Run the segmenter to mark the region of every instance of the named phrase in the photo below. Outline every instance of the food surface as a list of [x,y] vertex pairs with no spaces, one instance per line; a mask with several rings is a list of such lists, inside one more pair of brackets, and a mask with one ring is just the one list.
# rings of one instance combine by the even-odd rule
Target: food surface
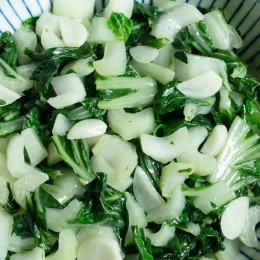
[[260,230],[258,226],[260,219],[260,122],[259,81],[248,72],[247,64],[235,53],[243,44],[243,40],[235,28],[229,25],[221,8],[202,9],[188,3],[180,4],[171,0],[155,1],[153,6],[129,0],[113,0],[101,11],[95,12],[95,0],[75,1],[53,0],[52,12],[45,12],[38,17],[27,19],[13,34],[7,31],[0,35],[0,259],[21,260],[104,260],[131,260],[212,259],[227,260],[260,259]]

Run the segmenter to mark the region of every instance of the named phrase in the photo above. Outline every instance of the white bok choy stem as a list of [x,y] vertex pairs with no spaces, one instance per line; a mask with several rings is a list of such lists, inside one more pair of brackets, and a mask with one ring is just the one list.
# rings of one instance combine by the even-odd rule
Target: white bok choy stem
[[114,240],[114,241],[118,242],[118,239],[112,227],[104,225],[92,224],[94,225],[90,225],[83,227],[77,232],[76,237],[78,242],[78,246],[80,247],[82,243],[83,243],[88,240],[91,239],[98,237],[107,237]]
[[214,157],[200,153],[198,150],[201,143],[205,140],[208,135],[208,132],[205,127],[193,127],[189,129],[188,128],[189,138],[189,143],[185,150],[181,155],[177,157],[177,162],[180,163],[186,163],[193,164],[195,168],[195,174],[197,174],[201,176],[204,176],[208,175],[213,172],[216,167],[216,160]]
[[109,109],[130,108],[142,106],[144,107],[151,105],[154,97],[156,93],[156,82],[152,78],[148,77],[139,77],[135,78],[131,77],[107,77],[102,79],[98,78],[95,83],[98,91],[111,90],[129,90],[131,93],[123,96],[117,97],[111,100],[100,100],[98,103],[98,107],[102,109]]
[[159,82],[164,85],[168,83],[174,79],[175,73],[171,69],[164,67],[161,66],[154,63],[141,63],[137,61],[134,59],[132,59],[131,64],[135,70],[139,73],[139,75],[144,77],[148,76]]
[[110,0],[108,4],[104,10],[102,14],[102,16],[108,19],[109,19],[113,11],[114,12],[121,13],[125,15],[125,16],[129,18],[133,15],[132,14],[134,3],[134,1],[130,0]]
[[96,173],[101,172],[103,172],[107,174],[107,184],[112,187],[122,192],[127,190],[126,189],[132,184],[134,178],[130,177],[125,180],[126,181],[121,181],[119,178],[118,173],[114,167],[103,157],[99,155],[95,155],[91,157],[91,161],[93,166],[93,168]]
[[9,251],[16,253],[27,251],[31,250],[35,248],[35,244],[34,239],[33,237],[27,238],[22,238],[21,236],[17,236],[14,231],[13,233],[9,244]]
[[36,247],[30,251],[20,252],[22,253],[17,253],[13,255],[11,255],[10,260],[43,260],[46,258],[42,256],[44,256],[45,252],[43,248]]
[[5,106],[10,104],[14,102],[20,98],[21,96],[21,95],[0,84],[0,91],[1,95],[0,100],[0,106]]
[[17,42],[18,52],[18,63],[19,65],[23,65],[29,63],[31,59],[30,58],[29,56],[24,54],[24,49],[27,48],[32,49],[30,50],[35,50],[37,43],[37,39],[36,35],[32,30],[25,26],[21,26],[21,27],[17,29],[14,33],[14,36]]
[[214,72],[210,70],[209,70],[195,77],[177,84],[177,89],[184,94],[184,95],[189,97],[202,99],[205,98],[212,96],[218,92],[222,86],[222,78],[219,76]]
[[67,135],[67,137],[69,140],[76,139],[89,138],[91,137],[103,135],[106,131],[107,127],[106,122],[105,124],[102,120],[96,119],[86,119],[78,122],[72,126]]
[[0,198],[0,206],[1,206],[5,205],[8,201],[9,195],[9,191],[7,186],[7,182],[6,178],[2,177],[2,174],[0,174],[0,191],[1,189]]
[[158,137],[150,135],[141,135],[141,144],[143,152],[151,157],[156,160],[163,163],[167,163],[172,160],[181,155],[186,149],[188,145],[189,141],[189,135],[188,131],[186,127],[182,127],[169,136],[163,137]]
[[93,17],[95,4],[95,0],[54,0],[53,3],[53,8],[52,12],[57,15],[62,16],[71,17],[75,19],[81,20],[86,19],[90,19]]
[[89,24],[87,28],[88,28],[89,32],[88,42],[96,44],[103,44],[107,43],[111,41],[115,41],[117,38],[115,34],[108,28],[107,23],[108,19],[107,19],[103,17],[92,17],[90,25]]
[[170,9],[176,5],[176,2],[171,0],[153,0],[153,5],[157,7],[158,7],[163,10],[167,10]]
[[126,47],[124,41],[115,40],[117,41],[113,41],[106,43],[103,57],[101,60],[97,60],[93,62],[93,65],[95,69],[100,75],[105,76],[118,76],[124,74],[126,69],[127,56],[126,55]]
[[85,98],[86,94],[85,88],[83,83],[78,75],[74,73],[70,73],[70,74],[63,75],[55,77],[51,80],[51,83],[57,96],[49,98],[47,101],[50,105],[57,109],[66,107],[67,106],[72,105],[83,100]]
[[195,171],[195,167],[193,164],[179,163],[172,162],[162,168],[162,172],[160,180],[160,186],[162,193],[164,197],[170,198],[176,188],[181,184]]
[[141,46],[135,46],[130,48],[129,50],[130,54],[134,60],[135,60],[140,63],[148,63],[154,60],[157,56],[159,52],[158,49],[148,46],[143,46],[139,45]]
[[214,157],[218,155],[223,148],[226,142],[228,133],[227,134],[227,129],[225,125],[217,125],[213,128],[212,132],[203,145],[200,151],[201,153]]
[[164,199],[161,196],[154,187],[146,174],[143,169],[139,166],[137,166],[134,175],[133,187],[134,195],[138,204],[143,208],[146,213],[148,213],[152,211],[162,207],[165,203]]
[[151,240],[151,244],[155,246],[162,247],[163,247],[167,246],[168,242],[174,237],[175,231],[175,226],[170,226],[166,224],[162,224],[160,229],[158,232],[154,233],[149,229],[148,228],[144,229],[146,237],[147,237]]
[[39,19],[37,19],[36,24],[35,31],[38,36],[41,36],[43,31],[43,29],[45,26],[51,30],[59,39],[60,37],[60,26],[59,22],[60,16],[47,11],[40,15]]
[[10,214],[6,212],[4,208],[0,207],[0,231],[1,229],[0,236],[0,257],[1,259],[5,259],[7,255],[9,245],[11,238],[13,228],[13,224],[14,222],[13,218]]
[[77,256],[77,260],[94,260],[92,259],[99,260],[123,260],[118,242],[108,237],[105,237],[99,236],[94,238],[86,240],[84,243],[82,243],[78,250]]
[[50,48],[59,47],[65,47],[65,45],[63,41],[56,35],[48,25],[44,25],[41,36],[41,44],[44,50],[46,50]]
[[244,228],[245,227],[248,213],[249,205],[249,197],[247,197],[243,196],[235,199],[228,204],[223,213],[221,219],[221,230],[225,237],[232,240],[236,238],[240,235]]
[[152,25],[152,29],[151,34],[156,38],[168,38],[172,43],[174,40],[174,38],[177,32],[182,28],[192,23],[197,22],[203,19],[204,18],[202,14],[195,6],[190,4],[185,3],[183,4],[177,5],[168,11],[163,13],[157,18],[155,20],[153,24]]
[[246,218],[246,223],[243,230],[242,231],[239,236],[240,241],[244,244],[249,247],[257,247],[259,244],[259,242],[257,238],[255,228],[256,230],[256,226],[260,221],[260,207],[258,204],[257,206],[253,206],[248,209],[247,220]]
[[21,131],[21,136],[24,138],[25,148],[28,154],[31,166],[35,166],[38,164],[48,156],[48,154],[47,150],[44,146],[38,135],[33,127],[29,127],[31,128],[26,128],[25,130]]
[[116,133],[120,135],[123,139],[127,140],[131,140],[135,138],[139,137],[144,134],[149,134],[153,131],[155,127],[155,123],[154,114],[153,108],[149,107],[148,107],[136,113],[128,113],[123,109],[111,109],[107,111],[107,118],[109,125],[110,128]]
[[186,201],[184,195],[181,190],[181,185],[178,185],[173,192],[169,200],[162,206],[161,207],[149,212],[147,216],[148,223],[149,222],[154,222],[158,224],[162,224],[165,220],[173,219],[179,216],[182,212],[185,206]]
[[35,191],[36,188],[48,180],[49,178],[47,174],[40,172],[35,172],[31,173],[28,173],[23,177],[20,178],[13,183],[13,187],[14,195],[16,201],[21,207],[25,209],[26,205],[26,194],[29,192],[31,192]]
[[60,26],[61,36],[65,46],[70,47],[80,47],[87,39],[89,35],[88,31],[87,31],[86,27],[79,22],[71,18],[61,16],[59,22],[60,22]]
[[73,199],[65,208],[61,209],[50,208],[46,208],[46,213],[47,227],[55,232],[61,232],[66,223],[70,220],[71,220],[75,219],[82,206],[82,202],[78,201],[77,199]]
[[209,70],[210,70],[214,72],[221,77],[223,81],[223,85],[227,90],[231,91],[231,87],[228,80],[227,71],[227,67],[225,62],[219,59],[210,57],[201,56],[193,54],[186,54],[187,58],[187,64],[178,59],[173,56],[172,58],[172,62],[170,66],[170,67],[175,73],[176,78],[181,81],[186,81],[199,75]]
[[121,182],[125,182],[130,176],[134,170],[137,164],[137,160],[138,156],[137,155],[135,146],[131,143],[126,141],[120,137],[115,135],[104,134],[93,148],[92,151],[95,156],[101,156],[114,168],[116,173],[118,177]]
[[61,230],[59,234],[59,246],[58,250],[54,253],[50,255],[45,258],[47,260],[62,260],[60,259],[67,260],[72,260],[76,259],[77,256],[78,244],[75,234],[75,233],[72,229],[66,228],[65,228]]
[[225,50],[230,50],[233,48],[239,48],[241,47],[243,43],[242,39],[234,27],[228,24],[224,16],[223,15],[222,11],[218,10],[214,10],[204,15],[204,21],[206,25],[208,34],[209,34],[212,39],[214,46],[217,48]]
[[62,114],[60,113],[56,116],[55,121],[52,130],[52,134],[55,135],[65,136],[69,130],[70,130],[73,125],[69,119]]
[[210,212],[214,209],[212,205],[213,202],[217,207],[219,207],[227,203],[236,198],[236,194],[235,193],[227,184],[227,183],[222,181],[212,185],[211,186],[198,189],[189,189],[182,192],[186,196],[192,197],[196,197],[194,201],[194,205],[201,210],[204,214],[208,214]]
[[6,153],[6,157],[7,159],[6,164],[8,169],[13,177],[18,178],[20,178],[26,176],[27,174],[40,172],[39,171],[38,169],[33,167],[26,162],[25,163],[24,155],[25,141],[24,137],[20,134],[16,133],[18,134],[13,135],[8,145]]
[[125,246],[132,243],[133,241],[133,237],[132,226],[137,226],[141,228],[143,228],[147,226],[147,221],[146,216],[143,209],[136,201],[130,193],[126,192],[126,206],[129,217],[129,221],[128,228],[125,239]]

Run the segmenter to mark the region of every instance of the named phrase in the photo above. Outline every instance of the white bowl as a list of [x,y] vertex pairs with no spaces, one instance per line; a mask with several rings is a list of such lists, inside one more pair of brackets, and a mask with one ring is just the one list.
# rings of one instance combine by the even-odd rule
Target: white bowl
[[[255,73],[260,73],[260,0],[185,0],[176,0],[177,3],[187,2],[199,7],[205,8],[220,7],[222,8],[226,16],[228,22],[236,28],[242,37],[244,44],[236,53],[245,61],[249,62],[249,68],[254,70]],[[22,21],[30,17],[39,15],[43,12],[52,8],[52,0],[0,0],[0,33],[7,30],[12,32],[19,27]],[[110,0],[96,0],[96,10],[102,9]],[[152,4],[152,0],[137,0],[143,3]]]

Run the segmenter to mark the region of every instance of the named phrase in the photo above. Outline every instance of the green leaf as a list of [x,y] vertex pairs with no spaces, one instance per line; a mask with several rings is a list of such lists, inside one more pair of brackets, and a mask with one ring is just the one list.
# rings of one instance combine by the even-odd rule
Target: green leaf
[[137,92],[137,90],[133,88],[124,88],[120,89],[102,89],[98,90],[99,94],[100,100],[113,100],[113,99],[125,96],[129,94]]
[[119,40],[127,41],[131,33],[133,26],[133,21],[127,17],[122,13],[112,12],[111,16],[110,17],[107,22],[107,25],[110,30],[117,36]]
[[153,260],[154,258],[152,254],[151,245],[151,241],[150,239],[145,237],[145,236],[143,228],[139,228],[138,226],[134,226],[132,227],[134,238],[134,240],[138,249],[140,256],[142,260]]
[[106,112],[107,111],[103,109],[99,109],[98,106],[99,98],[95,98],[95,97],[93,98],[87,98],[82,101],[81,102],[82,105],[91,113],[97,118],[101,120],[103,120],[103,118]]
[[60,136],[56,135],[51,137],[57,149],[60,156],[64,161],[66,163],[72,168],[77,175],[82,184],[87,184],[94,180],[96,176],[93,169],[92,164],[90,160],[89,155],[82,140],[80,139],[73,140],[69,140],[64,136]]
[[244,162],[238,163],[232,166],[232,168],[236,169],[244,173],[245,173],[258,176],[260,177],[260,158],[258,158]]

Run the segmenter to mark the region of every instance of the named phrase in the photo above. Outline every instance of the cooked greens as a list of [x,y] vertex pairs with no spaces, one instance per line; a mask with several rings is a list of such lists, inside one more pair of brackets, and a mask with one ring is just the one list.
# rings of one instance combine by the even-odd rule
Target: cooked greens
[[[259,246],[256,232],[260,218],[260,124],[259,81],[247,72],[247,64],[236,55],[234,48],[241,47],[242,39],[234,28],[227,23],[223,12],[219,9],[206,10],[205,15],[193,5],[172,3],[169,10],[163,6],[152,6],[130,0],[110,1],[107,7],[94,15],[78,18],[65,2],[61,4],[54,0],[53,13],[47,12],[30,22],[24,22],[15,35],[5,32],[0,35],[0,227],[0,259],[17,260],[21,259],[80,260],[91,259],[132,260],[205,259],[210,256],[219,259],[236,259],[244,252],[250,252],[250,248]],[[18,31],[39,43],[29,45],[21,51],[20,47],[25,46]],[[85,4],[94,12],[94,1],[84,0]],[[235,225],[240,232],[232,232]],[[237,223],[235,216],[242,215]]]

